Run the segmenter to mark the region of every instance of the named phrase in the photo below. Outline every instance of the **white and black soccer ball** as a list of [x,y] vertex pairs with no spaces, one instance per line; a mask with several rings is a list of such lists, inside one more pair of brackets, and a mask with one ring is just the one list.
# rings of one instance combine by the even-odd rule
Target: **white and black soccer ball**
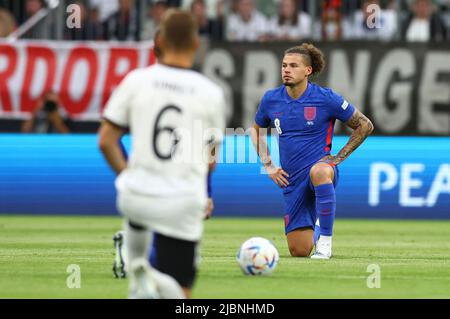
[[267,239],[260,237],[252,237],[242,244],[237,254],[237,261],[241,269],[245,275],[270,275],[275,269],[279,260],[279,254],[275,246]]

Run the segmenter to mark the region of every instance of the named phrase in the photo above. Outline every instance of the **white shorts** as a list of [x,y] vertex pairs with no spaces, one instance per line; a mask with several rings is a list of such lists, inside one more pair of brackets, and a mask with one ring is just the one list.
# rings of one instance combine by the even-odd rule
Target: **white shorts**
[[205,216],[207,201],[207,197],[201,198],[193,196],[188,196],[168,197],[143,195],[123,191],[118,192],[117,203],[118,209],[124,217],[135,223],[146,227],[150,230],[172,238],[190,241],[199,241],[203,232],[203,220]]

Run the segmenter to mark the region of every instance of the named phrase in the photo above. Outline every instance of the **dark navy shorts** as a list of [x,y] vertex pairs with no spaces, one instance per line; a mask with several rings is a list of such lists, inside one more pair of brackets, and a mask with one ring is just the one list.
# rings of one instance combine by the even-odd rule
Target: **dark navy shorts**
[[[285,234],[300,228],[310,228],[314,229],[317,217],[314,187],[310,178],[310,170],[313,165],[302,171],[295,179],[295,181],[290,181],[290,185],[283,191],[284,199],[285,217],[284,215],[285,227]],[[333,184],[336,189],[339,178],[339,171],[337,166],[332,166],[334,170],[334,176]]]

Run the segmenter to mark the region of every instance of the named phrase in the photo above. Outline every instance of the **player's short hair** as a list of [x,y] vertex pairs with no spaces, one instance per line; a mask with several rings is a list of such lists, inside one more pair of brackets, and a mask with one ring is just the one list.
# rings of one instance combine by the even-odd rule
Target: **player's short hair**
[[301,54],[304,58],[305,64],[312,67],[312,74],[310,75],[315,75],[320,73],[324,69],[325,65],[325,60],[323,52],[319,49],[313,45],[309,43],[302,43],[301,45],[290,48],[285,51],[285,55],[290,54]]
[[164,14],[160,29],[160,35],[163,40],[164,38],[165,48],[178,51],[184,51],[192,49],[198,32],[198,26],[195,17],[189,12],[177,9],[170,9]]

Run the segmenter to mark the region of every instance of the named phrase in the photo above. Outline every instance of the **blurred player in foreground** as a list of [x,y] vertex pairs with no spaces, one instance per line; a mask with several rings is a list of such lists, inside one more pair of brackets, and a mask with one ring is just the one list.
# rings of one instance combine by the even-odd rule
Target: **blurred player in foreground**
[[[196,274],[196,259],[198,244],[202,235],[207,199],[206,180],[208,172],[214,165],[211,157],[216,146],[221,142],[225,119],[224,112],[225,103],[223,91],[204,76],[191,70],[199,42],[195,20],[190,13],[171,9],[165,16],[161,26],[158,46],[164,53],[159,63],[147,68],[130,72],[112,95],[105,109],[104,118],[99,134],[99,145],[108,163],[119,175],[116,181],[118,210],[125,216],[125,231],[129,269],[129,298],[175,298],[190,297]],[[118,142],[128,126],[133,138],[128,164]],[[151,267],[148,261],[148,252],[151,245],[152,231],[155,235],[156,267]]]
[[[115,278],[126,278],[128,265],[126,262],[127,256],[125,232],[121,230],[115,233],[113,237],[113,245],[115,250],[114,254],[113,269],[113,274]],[[205,215],[205,219],[209,219],[212,215],[214,208],[214,202],[212,196],[211,175],[211,171],[207,178],[208,196],[207,207]],[[154,54],[157,60],[156,63],[162,58],[162,52],[159,46],[159,37],[160,33],[159,28],[155,33],[153,38],[155,39],[153,49]],[[155,267],[157,266],[156,259],[156,251],[155,246],[156,246],[154,238],[151,239],[152,244],[150,248],[149,255],[149,261],[151,265]],[[128,155],[123,144],[120,143],[125,158],[128,158]]]
[[[311,44],[304,44],[285,50],[281,69],[283,85],[265,93],[256,114],[252,139],[262,162],[271,179],[283,189],[285,208],[285,231],[291,256],[308,258],[315,244],[317,248],[311,258],[316,259],[329,259],[332,254],[332,235],[336,205],[335,189],[339,176],[337,165],[346,159],[365,139],[374,130],[370,120],[340,96],[327,88],[323,88],[310,82],[310,77],[320,73],[325,65],[323,53]],[[334,124],[337,118],[353,130],[351,137],[345,146],[334,156],[330,155],[331,150]],[[271,124],[278,131],[281,167],[276,167],[271,160],[266,140],[266,130]]]

